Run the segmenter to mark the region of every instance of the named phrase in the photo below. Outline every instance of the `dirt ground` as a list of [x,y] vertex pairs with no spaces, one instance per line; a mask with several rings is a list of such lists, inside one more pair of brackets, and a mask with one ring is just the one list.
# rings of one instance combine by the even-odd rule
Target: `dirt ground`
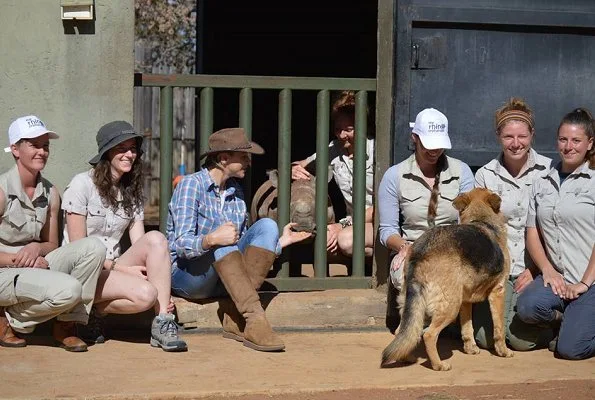
[[380,353],[393,337],[389,332],[369,331],[365,332],[318,332],[282,333],[288,350],[280,353],[262,353],[251,350],[234,341],[226,340],[215,334],[184,334],[190,349],[184,353],[167,353],[149,346],[147,338],[114,338],[101,345],[92,346],[87,353],[75,354],[48,345],[46,341],[36,338],[36,343],[22,349],[0,348],[0,398],[30,399],[35,398],[148,399],[187,399],[198,398],[215,400],[232,397],[242,400],[269,399],[297,400],[396,399],[443,400],[460,399],[592,399],[595,386],[595,359],[575,362],[556,359],[546,350],[515,354],[511,359],[499,358],[485,351],[475,356],[463,355],[459,341],[444,338],[439,341],[440,354],[452,364],[453,370],[446,372],[435,372],[429,368],[422,345],[415,353],[420,357],[417,364],[389,369],[379,369]]

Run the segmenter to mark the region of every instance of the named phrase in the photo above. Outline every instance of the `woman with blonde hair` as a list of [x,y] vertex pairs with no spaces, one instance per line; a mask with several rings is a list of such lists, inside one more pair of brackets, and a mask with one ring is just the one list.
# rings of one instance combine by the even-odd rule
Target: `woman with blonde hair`
[[[550,330],[523,323],[516,315],[515,310],[518,296],[533,279],[537,272],[525,250],[525,230],[531,190],[534,180],[547,175],[552,160],[537,153],[532,147],[535,131],[534,113],[523,99],[513,97],[495,112],[495,131],[501,147],[500,155],[479,169],[475,176],[476,186],[487,188],[498,194],[502,199],[501,210],[507,221],[508,248],[511,261],[510,275],[506,285],[505,310],[506,341],[514,350],[523,351],[546,346],[553,337]],[[493,348],[492,319],[488,303],[484,301],[473,308],[473,321],[476,341],[481,348]]]

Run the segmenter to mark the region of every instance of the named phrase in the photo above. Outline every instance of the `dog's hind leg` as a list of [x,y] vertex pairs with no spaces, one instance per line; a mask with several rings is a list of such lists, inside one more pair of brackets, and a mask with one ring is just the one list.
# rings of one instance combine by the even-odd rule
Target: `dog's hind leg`
[[423,336],[423,338],[427,354],[433,369],[437,371],[447,371],[451,369],[451,365],[448,363],[441,360],[438,353],[437,346],[437,340],[439,335],[442,330],[456,318],[460,305],[454,305],[450,304],[445,300],[444,302],[445,306],[435,309],[429,326]]
[[463,341],[464,349],[465,354],[479,354],[480,350],[475,341],[474,335],[474,331],[472,321],[472,303],[464,302],[461,306],[459,316],[461,327],[461,333]]
[[501,281],[493,288],[488,297],[493,323],[493,334],[495,351],[498,356],[505,357],[511,357],[515,354],[511,350],[506,347],[505,338],[504,319],[505,297],[505,291],[504,282]]

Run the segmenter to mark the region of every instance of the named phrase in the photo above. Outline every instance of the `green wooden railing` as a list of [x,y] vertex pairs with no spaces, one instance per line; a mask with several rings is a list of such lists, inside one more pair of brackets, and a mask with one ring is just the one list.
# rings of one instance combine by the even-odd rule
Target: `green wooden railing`
[[[278,225],[280,229],[289,222],[290,212],[292,90],[308,90],[317,92],[316,151],[316,226],[326,226],[328,186],[328,150],[330,123],[330,91],[345,90],[356,91],[355,139],[353,203],[354,207],[353,224],[354,229],[352,271],[350,277],[327,277],[326,229],[319,229],[314,242],[314,277],[289,277],[289,262],[284,262],[276,278],[267,280],[280,290],[293,291],[338,288],[371,288],[371,277],[365,277],[365,200],[367,112],[368,93],[376,91],[376,79],[297,77],[206,75],[171,75],[135,74],[135,87],[160,87],[160,191],[159,212],[160,230],[165,233],[169,200],[172,194],[173,120],[173,87],[191,87],[200,91],[199,136],[200,154],[208,149],[208,137],[213,131],[213,109],[214,89],[239,89],[239,123],[251,138],[252,126],[252,90],[279,90],[278,137]],[[246,197],[251,198],[250,181],[248,176]]]

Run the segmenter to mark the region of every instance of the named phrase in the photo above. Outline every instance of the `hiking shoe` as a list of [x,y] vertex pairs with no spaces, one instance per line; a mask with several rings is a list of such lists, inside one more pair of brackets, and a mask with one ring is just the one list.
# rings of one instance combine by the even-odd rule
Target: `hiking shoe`
[[187,343],[178,336],[178,326],[174,320],[174,314],[160,314],[153,319],[151,327],[151,337],[150,344],[154,347],[160,347],[167,352],[174,352],[187,351]]
[[79,337],[87,343],[94,344],[100,344],[106,342],[104,331],[105,320],[105,316],[100,315],[97,311],[95,307],[92,307],[89,317],[87,325],[77,324],[77,328]]

